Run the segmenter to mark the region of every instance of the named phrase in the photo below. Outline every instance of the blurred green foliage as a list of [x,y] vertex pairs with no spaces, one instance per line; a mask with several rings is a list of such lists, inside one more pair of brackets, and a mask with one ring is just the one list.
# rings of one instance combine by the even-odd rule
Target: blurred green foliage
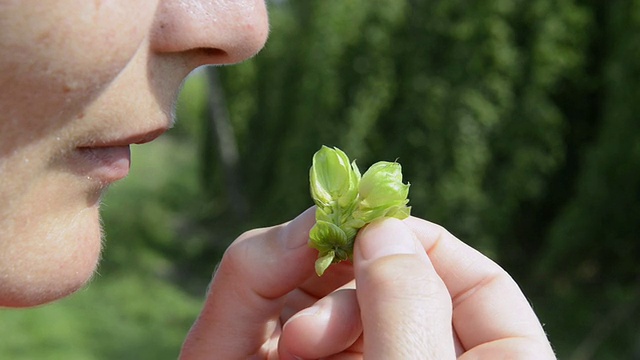
[[[257,57],[240,65],[215,68],[220,84],[201,69],[186,82],[177,107],[178,124],[166,137],[135,150],[131,177],[114,187],[105,200],[104,215],[107,243],[100,274],[89,289],[69,299],[40,309],[0,313],[0,354],[10,353],[15,360],[36,358],[33,354],[50,354],[49,358],[86,359],[136,358],[173,359],[190,321],[194,319],[209,276],[226,246],[243,230],[289,220],[312,204],[307,186],[311,155],[322,145],[341,147],[365,169],[374,161],[398,159],[411,186],[413,214],[439,223],[504,266],[519,282],[544,323],[560,359],[615,359],[640,357],[640,237],[640,0],[532,0],[528,1],[396,0],[354,0],[294,1],[270,1],[271,35],[265,49]],[[210,94],[220,85],[230,118],[211,119]],[[215,127],[226,122],[232,128],[231,136]]]
[[156,277],[144,276],[132,271],[128,273],[101,277],[85,289],[69,298],[47,306],[26,310],[0,310],[1,325],[0,330],[0,353],[3,359],[55,360],[144,359],[176,359],[184,337],[198,313],[200,304],[198,300],[187,296],[172,285]]

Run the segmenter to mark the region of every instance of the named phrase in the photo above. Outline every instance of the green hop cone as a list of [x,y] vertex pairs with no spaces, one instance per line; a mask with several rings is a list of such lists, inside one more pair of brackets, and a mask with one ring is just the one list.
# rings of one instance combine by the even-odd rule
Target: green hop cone
[[362,177],[359,189],[359,195],[360,203],[357,209],[353,215],[356,218],[368,223],[382,217],[396,217],[402,219],[408,217],[410,213],[410,207],[406,206],[409,201],[407,198],[410,185],[402,183],[402,172],[401,165],[396,162],[391,162],[381,161],[371,166]]
[[336,202],[342,207],[347,207],[355,201],[358,194],[360,174],[355,162],[350,164],[349,159],[345,153],[339,149],[324,146],[314,155],[312,166],[310,170],[310,177],[311,191],[314,201],[318,207],[329,208],[333,206]]
[[410,215],[410,209],[407,205],[408,199],[409,184],[402,184],[401,165],[396,162],[377,162],[362,177],[355,162],[350,162],[346,154],[339,149],[324,146],[314,155],[310,172],[310,182],[311,194],[316,206],[316,223],[309,233],[309,245],[319,251],[315,266],[319,277],[333,263],[351,259],[353,254],[353,244],[358,230],[368,223],[383,217],[393,217],[404,219]]

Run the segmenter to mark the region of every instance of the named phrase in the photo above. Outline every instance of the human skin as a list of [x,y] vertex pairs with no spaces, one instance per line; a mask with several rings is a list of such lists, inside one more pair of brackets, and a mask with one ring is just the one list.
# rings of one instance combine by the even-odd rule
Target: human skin
[[186,75],[199,65],[235,63],[252,56],[263,46],[269,31],[264,0],[98,0],[94,1],[76,0],[41,1],[37,0],[0,0],[0,138],[0,306],[19,307],[39,305],[67,295],[81,287],[93,275],[100,253],[102,236],[99,219],[99,198],[109,184],[125,176],[128,169],[128,144],[151,141],[172,126],[172,107],[181,83]]
[[206,302],[183,347],[181,359],[327,359],[495,359],[547,360],[556,358],[541,325],[527,300],[511,277],[494,262],[456,238],[440,226],[415,217],[404,220],[386,219],[368,225],[356,236],[353,261],[332,265],[321,278],[315,274],[314,263],[317,251],[307,246],[308,233],[316,218],[312,207],[289,223],[269,228],[251,230],[238,238],[228,249],[213,279]]

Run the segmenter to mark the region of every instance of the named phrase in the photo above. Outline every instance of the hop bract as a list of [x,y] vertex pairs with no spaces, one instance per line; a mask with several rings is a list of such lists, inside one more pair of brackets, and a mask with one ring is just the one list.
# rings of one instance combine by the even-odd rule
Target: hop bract
[[368,223],[382,217],[393,217],[404,219],[410,215],[410,207],[407,207],[409,184],[402,184],[401,166],[396,162],[377,162],[362,177],[355,162],[350,163],[349,159],[345,153],[339,149],[324,146],[314,155],[310,172],[311,195],[316,205],[316,223],[310,232],[310,246],[320,251],[315,265],[316,271],[319,276],[333,263],[351,259],[353,252],[353,244],[358,230]]
[[402,183],[402,172],[401,165],[396,162],[390,162],[382,161],[376,163],[369,168],[362,177],[360,184],[359,191],[360,203],[354,217],[362,220],[367,223],[381,217],[398,217],[397,214],[402,214],[406,212],[406,218],[410,210],[406,205],[409,201],[407,198],[410,185]]
[[358,194],[360,175],[359,171],[355,163],[350,164],[349,159],[345,153],[337,148],[332,149],[328,147],[324,146],[313,156],[313,164],[310,170],[311,193],[316,205],[323,207],[330,207],[334,204],[344,207],[348,206],[354,202]]

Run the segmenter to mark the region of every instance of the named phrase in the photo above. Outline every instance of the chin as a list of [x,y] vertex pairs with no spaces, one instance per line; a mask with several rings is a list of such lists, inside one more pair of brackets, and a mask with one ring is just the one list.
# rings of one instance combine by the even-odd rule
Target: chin
[[95,272],[100,258],[102,237],[97,206],[85,209],[75,214],[58,219],[53,224],[43,229],[33,229],[20,245],[9,249],[13,253],[20,254],[22,260],[18,261],[10,254],[0,254],[0,275],[0,307],[12,307],[21,308],[39,306],[63,298],[79,290],[89,282]]

